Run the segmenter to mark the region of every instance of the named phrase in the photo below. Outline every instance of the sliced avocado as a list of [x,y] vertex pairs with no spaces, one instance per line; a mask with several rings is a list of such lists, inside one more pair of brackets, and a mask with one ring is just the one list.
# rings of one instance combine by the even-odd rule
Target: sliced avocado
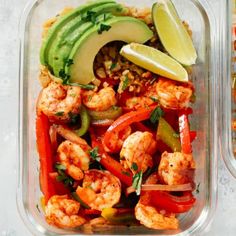
[[[59,76],[59,72],[64,69],[65,63],[76,41],[80,38],[82,34],[96,23],[101,20],[108,19],[110,13],[115,15],[119,15],[123,14],[127,10],[122,5],[115,3],[109,3],[99,6],[95,7],[85,13],[84,16],[80,15],[72,20],[61,29],[49,51],[49,65],[53,70],[54,76]],[[88,17],[89,22],[86,22],[86,17]],[[103,15],[98,18],[102,13]]]
[[[127,43],[135,42],[140,43],[144,43],[150,39],[153,35],[153,33],[146,24],[142,21],[132,17],[117,16],[109,19],[101,24],[93,26],[93,27],[85,32],[82,36],[76,43],[73,48],[68,59],[72,62],[70,65],[66,65],[65,69],[65,73],[70,76],[70,82],[75,82],[83,84],[87,84],[91,82],[95,77],[93,70],[93,64],[95,57],[101,48],[108,43],[112,41],[123,41]],[[106,30],[101,33],[101,27]]]
[[43,40],[43,42],[40,51],[40,60],[41,64],[46,65],[48,65],[48,51],[61,28],[75,17],[89,10],[94,7],[104,4],[109,3],[113,3],[116,1],[112,0],[98,0],[90,2],[89,2],[86,4],[82,5],[65,15],[60,17],[52,26],[48,31],[47,35]]

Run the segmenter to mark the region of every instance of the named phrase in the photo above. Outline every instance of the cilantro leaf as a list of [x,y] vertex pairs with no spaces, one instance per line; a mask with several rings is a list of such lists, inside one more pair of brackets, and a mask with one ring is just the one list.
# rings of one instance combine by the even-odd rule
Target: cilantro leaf
[[73,59],[67,59],[65,62],[65,66],[69,67],[69,66],[74,64]]
[[102,34],[102,32],[106,31],[110,31],[108,30],[112,27],[111,26],[103,23],[101,23],[99,28],[97,32],[99,33],[97,34]]
[[96,148],[91,149],[89,152],[90,157],[94,160],[100,162],[101,158],[101,157],[98,152],[98,147],[94,147]]
[[131,166],[131,169],[135,171],[139,170],[138,169],[138,167],[136,163],[134,161]]
[[54,114],[57,116],[63,116],[64,114],[64,112],[62,111],[60,111]]
[[122,171],[122,175],[123,174],[127,176],[130,176],[130,173],[127,171]]
[[66,168],[63,164],[57,163],[55,165],[56,170],[57,168],[58,176],[56,178],[57,181],[60,182],[61,182],[66,186],[72,189],[73,188],[74,180],[74,179],[69,176],[65,173]]
[[67,85],[76,86],[81,87],[83,89],[89,90],[93,90],[96,86],[92,84],[83,85],[83,84],[76,83],[72,83],[68,82]]
[[63,164],[57,163],[55,165],[56,170],[66,170],[66,168]]
[[61,69],[59,72],[59,77],[63,80],[63,84],[66,85],[68,84],[70,77],[71,76],[66,74],[64,69]]
[[132,187],[136,190],[136,194],[139,195],[140,195],[141,191],[142,179],[143,175],[142,171],[141,171],[137,173],[133,176]]
[[72,124],[76,124],[78,121],[80,115],[79,114],[75,114],[71,112],[68,113],[70,114],[68,114],[70,118],[70,123]]
[[117,63],[112,63],[110,67],[111,72],[115,67],[116,67]]
[[129,78],[126,76],[123,82],[122,86],[122,90],[125,91],[129,84]]
[[96,21],[96,12],[91,10],[88,10],[84,16],[82,16],[82,20],[85,21],[91,21],[94,25]]
[[150,120],[154,125],[160,118],[160,116],[161,118],[164,114],[163,110],[162,110],[159,106],[155,108],[152,112],[150,116]]
[[158,99],[156,97],[150,96],[150,100],[151,99],[153,100],[151,101],[158,102]]

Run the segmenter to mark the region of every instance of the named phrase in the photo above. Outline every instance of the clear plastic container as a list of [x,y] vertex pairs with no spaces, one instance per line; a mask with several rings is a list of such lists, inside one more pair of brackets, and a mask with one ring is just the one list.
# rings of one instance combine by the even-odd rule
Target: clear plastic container
[[[191,128],[197,131],[197,138],[193,144],[193,153],[197,164],[195,180],[196,184],[200,183],[199,188],[200,192],[196,195],[197,201],[195,207],[188,213],[179,217],[180,221],[180,229],[176,231],[164,231],[150,230],[141,226],[133,227],[120,226],[96,227],[92,229],[94,234],[145,234],[168,235],[181,233],[181,235],[190,235],[201,232],[210,222],[216,207],[217,195],[217,159],[219,154],[218,135],[218,89],[219,69],[221,56],[220,48],[222,25],[220,22],[223,18],[225,13],[222,13],[221,17],[215,16],[223,9],[225,9],[227,1],[203,0],[173,0],[181,18],[188,22],[193,32],[193,38],[198,56],[197,63],[193,68],[192,79],[196,89],[196,101],[193,105],[194,114],[191,117]],[[21,20],[20,33],[20,100],[19,104],[20,110],[19,131],[19,179],[17,200],[20,213],[24,222],[34,235],[52,235],[59,234],[66,235],[90,233],[82,229],[74,231],[62,230],[49,226],[45,221],[43,213],[38,210],[41,193],[39,187],[39,163],[35,139],[35,106],[37,97],[40,90],[40,86],[37,79],[39,72],[39,51],[41,44],[42,25],[44,21],[60,12],[65,6],[77,6],[84,3],[86,0],[39,0],[30,2],[25,10]],[[147,0],[143,1],[133,0],[117,2],[123,2],[130,6],[145,7],[151,7],[155,0]]]
[[227,18],[228,31],[225,35],[224,42],[226,43],[222,46],[225,48],[224,56],[226,60],[223,63],[223,73],[224,75],[222,79],[221,93],[220,97],[223,97],[221,104],[222,116],[220,134],[220,142],[222,151],[222,155],[226,165],[233,176],[236,178],[236,4],[235,0],[232,0],[228,6],[227,11]]

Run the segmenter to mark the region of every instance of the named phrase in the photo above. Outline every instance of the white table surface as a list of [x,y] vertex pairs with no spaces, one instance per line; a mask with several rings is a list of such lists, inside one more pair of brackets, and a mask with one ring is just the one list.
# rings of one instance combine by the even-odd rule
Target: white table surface
[[[18,80],[17,76],[18,66],[18,59],[17,36],[19,17],[23,8],[27,1],[28,0],[0,0],[0,235],[5,236],[27,236],[31,235],[21,220],[17,211],[16,202],[17,170],[17,159],[16,146],[17,142],[16,137],[17,124]],[[218,175],[218,204],[215,216],[211,225],[209,225],[204,235],[214,235],[219,236],[223,235],[232,236],[236,235],[236,181],[230,174],[219,156]]]

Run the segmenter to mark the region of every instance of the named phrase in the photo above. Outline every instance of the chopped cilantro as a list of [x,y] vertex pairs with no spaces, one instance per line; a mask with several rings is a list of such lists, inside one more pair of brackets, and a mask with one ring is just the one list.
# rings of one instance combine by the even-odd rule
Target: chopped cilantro
[[152,96],[150,96],[150,100],[151,98],[154,102],[158,102],[158,99]]
[[68,80],[67,85],[82,87],[80,88],[88,90],[93,90],[96,86],[92,84],[89,84],[85,85],[77,83],[70,83]]
[[131,166],[131,169],[135,171],[139,170],[138,169],[138,167],[136,163],[134,161]]
[[54,114],[57,116],[63,116],[65,114],[63,113],[65,112],[61,111]]
[[59,77],[63,79],[65,79],[67,76],[67,74],[66,74],[64,69],[61,69],[59,72]]
[[141,170],[140,172],[136,173],[133,177],[132,186],[136,191],[137,195],[140,195],[141,191],[142,180],[143,174]]
[[65,66],[69,67],[69,66],[74,64],[73,59],[67,59],[65,62]]
[[57,169],[58,175],[56,178],[57,181],[61,182],[66,186],[72,188],[72,187],[74,183],[74,182],[73,178],[72,178],[65,173],[66,167],[64,165],[57,163],[56,162],[55,168]]
[[101,157],[98,152],[98,147],[96,147],[91,150],[89,152],[90,157],[94,160],[100,162],[101,158]]
[[94,25],[96,22],[96,12],[91,10],[88,10],[84,16],[82,16],[82,20],[85,21],[91,21]]
[[150,116],[150,120],[154,125],[160,118],[160,116],[161,118],[164,114],[163,110],[158,106],[159,107],[156,107],[153,111]]
[[61,69],[59,72],[59,77],[63,79],[63,84],[66,85],[68,84],[70,77],[71,76],[66,74],[64,69]]
[[123,82],[122,86],[122,90],[125,91],[129,84],[129,78],[126,76]]
[[102,34],[102,32],[106,31],[110,31],[108,30],[112,27],[111,26],[103,23],[101,23],[99,28],[97,32],[99,33],[97,34]]
[[130,173],[126,171],[122,171],[122,175],[123,174],[127,176],[130,176]]
[[117,63],[112,63],[110,67],[110,70],[112,70],[116,67]]
[[77,123],[79,118],[79,114],[75,114],[71,112],[68,114],[70,118],[70,123],[72,124],[76,124]]
[[66,168],[63,164],[57,163],[56,162],[55,167],[57,170],[66,170]]
[[61,69],[59,73],[59,77],[63,79],[63,85],[77,86],[83,88],[81,89],[92,90],[95,88],[95,85],[89,84],[85,85],[78,83],[71,83],[69,82],[70,78],[70,77],[71,76],[66,74],[64,69]]

